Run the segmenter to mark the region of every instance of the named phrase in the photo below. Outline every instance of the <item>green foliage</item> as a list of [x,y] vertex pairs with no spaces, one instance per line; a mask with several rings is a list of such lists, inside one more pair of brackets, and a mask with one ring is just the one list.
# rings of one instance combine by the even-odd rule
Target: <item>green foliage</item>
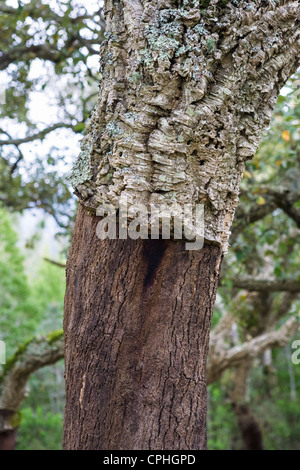
[[300,186],[300,150],[299,141],[300,104],[293,88],[294,79],[289,82],[290,91],[284,96],[280,94],[270,128],[264,135],[257,153],[253,159],[248,162],[241,187],[241,205],[245,213],[241,219],[237,216],[233,225],[233,229],[240,224],[247,221],[247,213],[254,209],[258,212],[269,205],[278,191],[277,197],[280,201],[278,209],[267,211],[263,218],[259,217],[255,224],[244,224],[244,228],[231,248],[228,258],[231,268],[228,272],[228,279],[232,279],[236,275],[260,274],[264,276],[266,261],[272,266],[272,275],[278,278],[287,277],[299,277],[300,272],[299,267],[300,256],[298,235],[295,231],[297,223],[284,208],[284,203],[291,201],[290,211],[300,212],[297,208],[298,197]]
[[[264,448],[268,450],[300,450],[299,439],[300,427],[299,412],[300,369],[299,365],[292,365],[296,388],[296,397],[291,400],[291,394],[288,358],[283,350],[276,350],[273,354],[273,362],[271,370],[258,363],[252,371],[249,390],[250,394],[248,402],[254,415],[260,426],[263,436]],[[226,398],[226,384],[222,381],[209,386],[208,431],[208,449],[215,450],[241,449],[243,445],[241,438],[240,431],[237,426],[236,419],[230,404]]]
[[[12,79],[6,91],[6,103],[1,112],[3,116],[22,120],[32,127],[32,123],[28,113],[29,108],[28,101],[30,91],[38,89],[45,89],[48,83],[47,79],[44,75],[34,79],[29,78],[29,73],[34,59],[48,61],[54,65],[56,75],[69,75],[83,78],[88,71],[88,57],[98,52],[96,46],[102,41],[102,33],[100,25],[100,11],[88,12],[83,3],[77,6],[73,0],[63,1],[58,0],[51,4],[38,0],[32,0],[28,2],[19,1],[19,8],[10,7],[11,2],[4,1],[0,7],[0,24],[1,32],[0,47],[2,54],[0,62],[2,70],[10,67],[9,74]],[[80,87],[83,91],[86,83],[80,83]]]
[[[293,85],[300,75],[296,74],[288,83],[284,94],[280,95],[270,128],[266,131],[256,155],[247,165],[241,188],[241,201],[233,227],[233,231],[239,227],[238,234],[231,244],[230,250],[224,261],[222,276],[222,283],[218,291],[219,300],[216,304],[213,323],[214,328],[222,314],[229,312],[233,315],[238,325],[238,335],[240,343],[264,332],[268,321],[280,325],[289,317],[300,311],[300,299],[296,296],[284,316],[280,316],[280,309],[284,301],[284,294],[279,292],[273,293],[264,292],[260,295],[245,290],[240,292],[234,286],[234,277],[248,277],[274,279],[280,280],[286,278],[300,280],[300,246],[298,214],[300,221],[299,200],[300,163],[299,130],[300,113],[299,92]],[[300,410],[298,397],[300,384],[300,366],[291,364],[291,357],[287,358],[284,350],[277,350],[273,352],[272,368],[265,368],[261,357],[256,359],[250,377],[247,401],[262,430],[265,449],[299,449],[299,416]],[[221,381],[209,387],[208,441],[210,449],[239,449],[243,447],[241,436],[229,400],[230,383],[223,376]],[[291,397],[290,373],[294,375],[296,394],[296,400]],[[260,214],[269,204],[270,208],[262,218]],[[271,317],[264,318],[269,307],[271,311]],[[254,223],[247,223],[250,214]],[[287,203],[290,209],[285,210]],[[275,197],[276,204],[272,206]]]
[[[262,429],[265,446],[266,449],[274,450],[278,449],[287,450],[300,450],[299,442],[300,424],[299,417],[300,413],[299,404],[300,376],[300,366],[292,364],[290,357],[290,352],[286,353],[286,349],[273,351],[273,368],[267,371],[264,367],[256,367],[252,372],[251,381],[252,385],[250,398],[253,408],[254,413],[258,417]],[[290,373],[294,375],[296,396],[291,395]]]
[[225,450],[232,449],[234,437],[239,434],[234,414],[229,403],[226,400],[226,394],[225,390],[220,383],[215,383],[208,387],[208,427],[207,431],[208,437],[208,450]]
[[28,385],[29,393],[23,404],[23,407],[29,407],[32,409],[36,409],[40,405],[45,413],[59,414],[63,416],[65,400],[64,371],[64,361],[62,360],[54,364],[38,370],[30,378]]
[[16,232],[11,227],[11,217],[4,209],[0,209],[0,313],[0,329],[1,339],[6,342],[7,350],[7,356],[10,357],[18,344],[23,344],[36,333],[43,334],[61,328],[65,285],[64,270],[44,261],[37,268],[37,276],[31,278],[26,274],[24,266],[25,260],[21,253],[20,249],[17,245],[18,239]]
[[17,236],[11,225],[11,221],[9,215],[2,209],[0,209],[0,309],[1,313],[0,320],[0,329],[1,339],[6,342],[8,356],[11,354],[13,349],[18,342],[23,342],[28,339],[38,322],[38,311],[34,303],[31,302],[30,295],[30,289],[28,281],[24,268],[24,259],[16,245],[17,241]]
[[64,298],[65,286],[65,273],[63,269],[44,261],[40,265],[36,276],[31,282],[32,299],[34,299],[36,307],[40,313],[40,319],[36,330],[39,335],[51,332],[55,330],[59,331],[62,325],[62,319]]
[[[76,135],[84,133],[86,121],[92,111],[96,98],[99,78],[97,59],[100,44],[103,39],[101,9],[92,9],[91,5],[79,4],[73,0],[48,2],[43,0],[18,1],[18,7],[13,7],[11,2],[4,0],[0,6],[0,51],[0,68],[5,86],[6,103],[0,105],[0,200],[10,210],[21,211],[28,208],[37,207],[52,215],[63,230],[68,230],[69,221],[73,221],[75,206],[65,175],[71,168],[74,153],[68,157],[70,150],[65,148],[61,138],[76,142]],[[37,101],[41,103],[41,110],[38,116],[31,111],[38,106]],[[44,147],[34,145],[38,140],[45,143]],[[39,148],[44,148],[40,156]],[[4,142],[11,141],[10,146]]]
[[200,7],[203,8],[207,8],[209,6],[210,0],[201,0],[200,3]]
[[[97,95],[98,67],[93,60],[98,54],[98,47],[102,40],[102,11],[90,11],[73,0],[48,2],[44,0],[20,0],[16,8],[5,0],[0,4],[0,70],[4,71],[6,82],[6,103],[0,107],[0,202],[11,212],[37,207],[52,215],[62,229],[71,232],[75,206],[65,176],[75,156],[69,145],[83,133]],[[61,334],[64,287],[64,270],[45,262],[38,262],[38,266],[28,266],[29,261],[18,245],[18,237],[11,224],[16,220],[0,207],[0,338],[6,341],[8,354],[14,362],[16,349],[34,335],[48,335],[49,343]],[[296,221],[280,208],[267,213],[254,224],[246,225],[233,244],[225,260],[225,266],[213,320],[213,328],[224,312],[232,312],[237,320],[239,337],[243,341],[263,327],[264,319],[260,318],[258,306],[249,293],[237,293],[233,281],[237,275],[272,276],[277,279],[287,277],[300,278],[300,250]],[[262,190],[262,185],[277,188],[283,185],[298,194],[291,206],[296,213],[300,208],[299,187],[300,176],[299,137],[300,106],[295,91],[296,75],[288,84],[287,94],[279,97],[271,128],[265,134],[255,158],[247,164],[241,191],[241,204],[248,214],[253,207],[263,209],[270,201],[270,195]],[[272,449],[299,449],[299,403],[291,398],[290,383],[290,371],[283,351],[274,351],[273,356],[273,371],[267,371],[258,358],[252,371],[249,389],[251,405],[263,431],[265,447]],[[22,416],[17,445],[17,449],[61,449],[62,416],[64,401],[63,362],[36,372],[30,379],[28,396],[22,408]],[[242,446],[240,433],[228,397],[231,384],[225,374],[221,381],[209,387],[208,441],[210,449],[236,449]],[[143,64],[151,67],[156,60],[169,61],[171,57],[183,55],[189,46],[180,46],[180,28],[176,20],[177,10],[162,11],[160,20],[148,29],[147,46],[141,54]],[[42,102],[45,96],[50,96],[49,115],[32,116],[31,102],[38,97]],[[215,48],[214,38],[203,38],[208,33],[200,24],[192,29],[202,37],[204,49],[211,54]],[[210,1],[192,2],[184,0],[183,7],[201,8],[201,15],[210,15]],[[106,130],[112,138],[123,132],[116,124],[110,121]],[[271,300],[275,317],[283,296],[279,293],[274,293]],[[293,366],[297,395],[300,385],[300,366]],[[132,86],[141,79],[137,73],[133,73],[130,80]],[[28,245],[34,248],[38,235],[34,234]],[[300,310],[296,299],[290,313]],[[63,133],[67,136],[67,145],[60,144]],[[109,52],[103,60],[112,61],[113,57]],[[107,41],[116,41],[115,37],[108,35]],[[78,167],[78,177],[86,178]],[[222,6],[227,5],[227,0],[221,0]],[[82,157],[88,158],[88,148]],[[235,225],[242,223],[237,217]],[[262,296],[261,302],[268,300]]]
[[[6,371],[16,362],[19,354],[24,352],[31,338],[36,335],[44,336],[48,333],[48,340],[50,344],[63,334],[62,329],[62,317],[65,286],[64,270],[45,261],[39,263],[35,270],[31,266],[30,275],[26,274],[25,266],[28,262],[18,246],[18,237],[12,226],[12,216],[2,208],[0,213],[0,338],[6,342],[7,352],[7,363],[1,368]],[[18,434],[17,449],[61,449],[62,417],[64,402],[63,362],[61,362],[38,372],[30,379],[29,388],[30,392],[20,416],[20,429]]]
[[45,413],[41,406],[37,406],[37,408],[33,410],[28,407],[22,409],[22,424],[18,432],[16,450],[61,450],[62,434],[63,429],[62,424],[62,418],[61,414],[53,414],[49,412]]

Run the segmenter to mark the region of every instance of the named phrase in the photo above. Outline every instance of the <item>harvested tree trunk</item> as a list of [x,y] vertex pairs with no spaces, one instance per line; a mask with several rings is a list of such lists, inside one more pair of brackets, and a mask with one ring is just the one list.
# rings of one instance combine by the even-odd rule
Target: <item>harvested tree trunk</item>
[[[230,229],[238,201],[239,187],[246,161],[254,155],[263,130],[269,123],[280,88],[297,68],[299,1],[270,2],[263,0],[238,2],[181,0],[108,0],[103,3],[107,37],[101,46],[101,79],[98,103],[87,126],[79,157],[74,166],[71,181],[84,209],[80,208],[68,264],[65,322],[66,348],[66,397],[64,447],[70,449],[205,449],[206,382],[205,369],[211,313],[214,300],[222,255],[227,252]],[[152,204],[204,205],[205,214],[204,229],[205,245],[199,252],[186,252],[183,242],[151,240],[108,240],[100,242],[96,237],[96,208],[108,204],[117,209],[125,200],[132,204],[143,204],[149,210]]]
[[206,365],[210,324],[221,260],[221,251],[218,246],[206,245],[199,251],[186,251],[183,243],[169,240],[99,240],[96,236],[97,217],[92,217],[80,207],[68,263],[67,274],[68,286],[65,303],[66,379],[67,388],[64,448],[71,449],[202,449],[206,447]]
[[235,414],[243,442],[243,450],[263,450],[263,437],[259,421],[255,418],[249,405],[247,402],[247,396],[248,380],[252,365],[251,359],[245,361],[233,370],[233,388],[231,391],[230,396],[232,404],[232,408]]

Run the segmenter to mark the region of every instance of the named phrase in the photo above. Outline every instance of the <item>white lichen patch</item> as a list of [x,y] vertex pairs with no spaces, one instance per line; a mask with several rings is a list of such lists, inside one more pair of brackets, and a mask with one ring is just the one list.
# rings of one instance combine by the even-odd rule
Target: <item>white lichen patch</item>
[[91,179],[92,175],[90,164],[90,155],[91,147],[87,141],[83,140],[81,146],[81,151],[72,169],[71,175],[69,177],[70,182],[75,189],[79,184],[83,184]]

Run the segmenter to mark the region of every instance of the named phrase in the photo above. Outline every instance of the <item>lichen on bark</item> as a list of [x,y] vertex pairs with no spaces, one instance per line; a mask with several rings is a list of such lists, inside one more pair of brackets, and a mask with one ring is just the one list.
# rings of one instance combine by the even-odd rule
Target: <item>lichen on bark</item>
[[84,207],[94,210],[101,204],[110,203],[117,207],[125,197],[131,203],[171,203],[175,201],[181,205],[203,203],[205,207],[205,240],[220,245],[226,253],[231,224],[238,201],[239,187],[246,161],[254,155],[263,130],[268,124],[280,89],[297,67],[297,48],[299,44],[299,1],[278,0],[226,1],[130,0],[116,1],[106,0],[104,10],[106,25],[106,38],[101,47],[101,77],[99,99],[91,118],[82,145],[83,151],[74,167],[71,180]]

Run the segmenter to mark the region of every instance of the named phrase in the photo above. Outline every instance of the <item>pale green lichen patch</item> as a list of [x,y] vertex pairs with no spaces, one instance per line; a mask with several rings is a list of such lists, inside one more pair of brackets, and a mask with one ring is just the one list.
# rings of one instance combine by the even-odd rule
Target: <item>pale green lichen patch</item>
[[140,78],[140,74],[139,72],[135,72],[129,77],[129,81],[132,83],[136,83]]
[[159,60],[170,59],[174,54],[180,45],[180,40],[182,33],[182,25],[176,21],[172,22],[155,26],[148,26],[146,29],[146,35],[149,48],[143,51],[143,60],[148,66],[151,62],[151,58],[153,60]]
[[183,45],[185,46],[181,46],[176,52],[175,56],[178,57],[186,53],[191,50],[191,47],[189,46]]
[[108,123],[106,127],[106,131],[109,137],[115,137],[115,136],[124,134],[124,130],[119,127],[115,122],[112,121]]
[[47,338],[47,341],[49,345],[53,344],[58,340],[63,337],[63,331],[61,328],[60,330],[56,330],[50,333]]
[[209,38],[206,43],[206,47],[208,52],[212,52],[213,51],[215,47],[215,43],[214,39],[210,38]]
[[7,360],[5,366],[4,364],[2,375],[1,373],[0,381],[13,367],[17,362],[20,357],[24,354],[32,340],[32,338],[21,345],[13,355]]
[[75,189],[79,184],[81,184],[91,179],[92,175],[90,164],[90,160],[91,148],[89,142],[83,139],[81,146],[81,151],[72,169],[71,175],[67,178]]
[[208,34],[208,32],[203,25],[204,24],[198,24],[193,28],[193,32],[194,31],[200,35],[200,36]]

